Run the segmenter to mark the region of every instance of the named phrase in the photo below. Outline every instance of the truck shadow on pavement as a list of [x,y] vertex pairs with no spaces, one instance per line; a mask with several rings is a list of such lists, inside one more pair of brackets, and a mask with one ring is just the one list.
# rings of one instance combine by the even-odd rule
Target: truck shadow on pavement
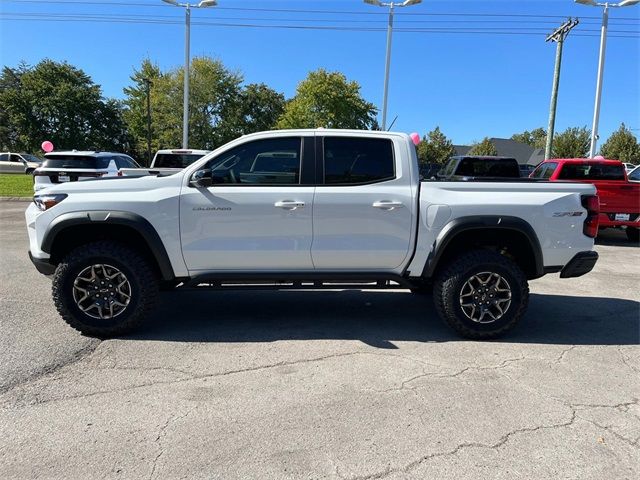
[[607,229],[599,232],[597,237],[595,241],[596,245],[612,246],[627,247],[640,247],[640,243],[631,241],[627,239],[626,234],[623,230],[619,229]]
[[[357,340],[378,348],[395,349],[394,341],[442,342],[463,341],[438,317],[430,295],[413,294],[408,291],[189,291],[185,292],[167,292],[151,319],[141,330],[125,338],[182,342],[269,342],[281,340],[315,340],[334,339]],[[630,300],[590,297],[532,294],[528,312],[518,327],[497,342],[514,343],[586,345],[627,345],[640,343],[640,303]]]

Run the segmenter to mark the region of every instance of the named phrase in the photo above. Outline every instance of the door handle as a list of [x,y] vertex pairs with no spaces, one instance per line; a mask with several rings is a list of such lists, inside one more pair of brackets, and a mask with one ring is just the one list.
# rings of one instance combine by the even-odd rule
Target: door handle
[[405,205],[401,202],[393,201],[377,201],[372,204],[373,208],[377,208],[385,210],[393,210],[397,208],[403,207]]
[[294,210],[299,208],[303,208],[306,204],[304,202],[294,201],[284,200],[286,201],[279,201],[275,202],[274,206],[278,208],[280,208],[288,210]]

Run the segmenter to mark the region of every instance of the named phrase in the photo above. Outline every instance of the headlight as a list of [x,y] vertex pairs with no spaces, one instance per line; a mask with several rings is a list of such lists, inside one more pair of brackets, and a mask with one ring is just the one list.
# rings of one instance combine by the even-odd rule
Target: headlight
[[35,195],[33,198],[35,205],[42,211],[48,210],[56,205],[66,198],[67,198],[67,194],[45,194],[41,195]]

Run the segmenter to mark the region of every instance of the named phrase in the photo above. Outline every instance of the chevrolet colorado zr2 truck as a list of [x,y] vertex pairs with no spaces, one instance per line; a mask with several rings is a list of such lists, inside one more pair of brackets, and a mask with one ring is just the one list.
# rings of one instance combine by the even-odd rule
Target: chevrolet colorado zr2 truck
[[262,132],[245,136],[224,145],[176,174],[139,177],[118,177],[60,184],[39,192],[25,213],[32,261],[41,273],[52,276],[53,303],[69,325],[89,336],[108,337],[128,332],[149,317],[162,289],[290,288],[294,289],[403,288],[420,293],[432,289],[438,314],[462,336],[475,339],[495,338],[512,328],[526,312],[529,294],[528,281],[556,271],[563,277],[579,277],[592,269],[599,255],[592,250],[598,227],[598,199],[594,185],[571,183],[488,181],[456,182],[420,181],[416,151],[410,137],[403,133],[319,129]]

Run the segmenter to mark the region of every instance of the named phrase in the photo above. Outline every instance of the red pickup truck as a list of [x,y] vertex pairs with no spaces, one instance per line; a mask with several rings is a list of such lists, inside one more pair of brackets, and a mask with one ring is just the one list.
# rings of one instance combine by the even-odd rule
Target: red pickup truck
[[600,228],[617,227],[625,227],[627,236],[632,241],[639,242],[640,224],[640,183],[629,182],[623,163],[616,160],[594,159],[551,159],[543,162],[530,174],[530,178],[545,179],[552,181],[572,181],[595,184],[600,201],[600,211],[599,222]]

